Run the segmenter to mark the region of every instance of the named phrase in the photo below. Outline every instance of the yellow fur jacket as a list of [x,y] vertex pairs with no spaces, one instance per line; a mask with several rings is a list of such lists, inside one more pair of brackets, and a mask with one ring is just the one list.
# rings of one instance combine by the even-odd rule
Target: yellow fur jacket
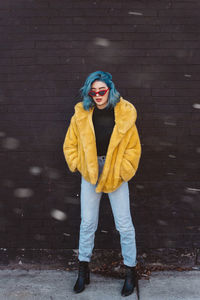
[[115,190],[125,181],[129,181],[135,174],[138,167],[141,154],[141,146],[137,128],[135,123],[137,116],[137,112],[134,106],[128,101],[120,97],[120,100],[114,108],[115,119],[115,123],[110,140],[103,169],[98,180],[98,162],[94,127],[92,120],[93,107],[87,112],[83,107],[82,102],[79,102],[74,106],[75,112],[71,119],[64,141],[63,148],[65,159],[71,172],[79,171],[87,181],[96,186],[96,191],[97,193],[101,192],[108,193]]

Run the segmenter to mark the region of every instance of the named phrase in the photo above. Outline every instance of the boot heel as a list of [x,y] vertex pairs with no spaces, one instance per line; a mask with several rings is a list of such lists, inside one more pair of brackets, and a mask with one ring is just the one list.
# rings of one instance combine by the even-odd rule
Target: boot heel
[[90,283],[90,273],[88,272],[86,276],[85,283],[88,284]]
[[88,264],[88,262],[84,261],[79,261],[79,266],[78,277],[74,286],[74,290],[77,294],[78,293],[82,292],[85,288],[85,284],[89,284],[90,282],[90,272]]

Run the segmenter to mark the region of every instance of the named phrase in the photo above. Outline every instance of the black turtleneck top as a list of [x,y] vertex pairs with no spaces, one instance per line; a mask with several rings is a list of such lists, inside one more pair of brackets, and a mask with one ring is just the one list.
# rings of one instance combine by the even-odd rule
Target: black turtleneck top
[[110,108],[106,107],[104,109],[100,109],[96,106],[95,105],[92,117],[93,123],[94,126],[96,139],[97,152],[97,156],[106,155],[110,139],[115,123],[114,109],[115,108],[111,107]]

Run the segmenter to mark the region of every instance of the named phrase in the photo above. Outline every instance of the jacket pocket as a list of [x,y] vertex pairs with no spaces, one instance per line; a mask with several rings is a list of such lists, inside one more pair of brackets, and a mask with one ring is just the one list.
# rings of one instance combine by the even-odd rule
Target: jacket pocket
[[130,162],[124,158],[121,165],[120,172],[121,178],[125,181],[129,181],[135,174],[136,170],[135,170]]

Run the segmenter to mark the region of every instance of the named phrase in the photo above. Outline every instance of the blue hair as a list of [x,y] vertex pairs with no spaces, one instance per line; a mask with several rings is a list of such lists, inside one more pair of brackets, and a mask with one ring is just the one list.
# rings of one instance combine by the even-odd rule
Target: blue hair
[[96,105],[91,96],[88,95],[88,94],[91,89],[91,87],[92,83],[96,80],[104,82],[109,88],[108,104],[106,108],[114,107],[120,100],[120,94],[116,89],[114,84],[112,80],[112,75],[108,72],[99,71],[95,71],[95,72],[89,74],[83,86],[79,90],[83,100],[82,99],[84,109],[89,111],[90,108]]

